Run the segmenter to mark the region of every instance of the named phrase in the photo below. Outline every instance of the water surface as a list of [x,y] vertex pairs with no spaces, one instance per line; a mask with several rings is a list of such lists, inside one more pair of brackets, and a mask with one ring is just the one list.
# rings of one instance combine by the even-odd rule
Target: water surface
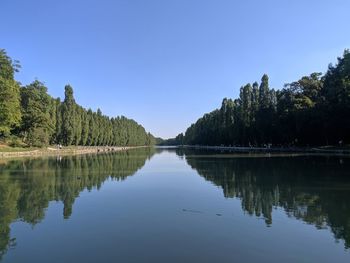
[[246,154],[242,155],[205,151],[195,151],[176,149],[146,149],[117,153],[0,161],[0,262],[195,262],[350,262],[350,158],[341,156],[321,156]]

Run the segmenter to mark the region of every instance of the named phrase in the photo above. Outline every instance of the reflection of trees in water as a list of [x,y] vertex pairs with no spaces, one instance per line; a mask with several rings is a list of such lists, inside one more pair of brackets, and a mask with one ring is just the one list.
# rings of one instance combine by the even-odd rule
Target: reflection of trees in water
[[[187,163],[207,180],[212,182],[216,185],[222,187],[225,197],[235,197],[241,199],[242,209],[250,215],[263,216],[267,225],[272,224],[272,208],[281,206],[286,212],[288,216],[292,216],[305,222],[314,225],[318,228],[324,228],[329,227],[337,240],[341,239],[345,241],[346,248],[350,248],[350,160],[337,157],[305,157],[283,158],[278,157],[270,158],[242,158],[198,157],[185,152]],[[184,154],[182,151],[177,153]]]
[[34,225],[41,221],[45,216],[45,210],[48,206],[50,201],[62,201],[64,205],[63,214],[64,218],[68,218],[72,213],[72,207],[75,200],[84,189],[92,190],[93,188],[99,189],[104,181],[110,178],[113,180],[123,180],[127,177],[132,175],[145,164],[146,160],[151,158],[154,153],[153,148],[143,148],[124,152],[120,152],[107,154],[70,156],[55,158],[13,160],[5,164],[0,164],[0,259],[6,252],[8,248],[15,245],[15,239],[11,239],[10,234],[10,224],[16,220],[21,220]]

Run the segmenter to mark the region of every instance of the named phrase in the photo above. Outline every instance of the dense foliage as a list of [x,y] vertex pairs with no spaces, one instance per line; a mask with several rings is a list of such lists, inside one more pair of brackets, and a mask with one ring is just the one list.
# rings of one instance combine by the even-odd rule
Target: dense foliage
[[180,134],[170,143],[197,145],[218,145],[261,146],[266,145],[282,146],[332,145],[350,143],[350,50],[345,50],[343,57],[339,58],[336,66],[330,65],[325,75],[314,73],[290,84],[286,84],[284,88],[280,90],[270,89],[268,76],[264,75],[261,80],[260,86],[257,82],[241,87],[239,98],[234,100],[225,98],[222,103],[221,108],[206,114],[186,130],[185,135]]
[[17,70],[18,67],[16,63],[11,60],[3,49],[0,49],[0,136],[5,136],[9,135],[12,127],[19,125],[21,117],[20,104],[19,95],[20,97],[20,88],[18,83],[14,79],[14,74]]
[[62,103],[59,98],[53,98],[48,94],[47,89],[43,83],[37,80],[26,86],[20,87],[19,83],[14,80],[14,73],[17,71],[18,63],[13,61],[9,58],[4,50],[0,50],[0,139],[9,137],[11,135],[18,137],[26,144],[30,146],[43,146],[51,144],[94,146],[104,145],[123,146],[150,145],[155,143],[155,138],[136,122],[123,116],[111,118],[102,114],[99,109],[95,112],[85,109],[76,103],[73,94],[73,88],[68,85],[65,88],[65,97]]

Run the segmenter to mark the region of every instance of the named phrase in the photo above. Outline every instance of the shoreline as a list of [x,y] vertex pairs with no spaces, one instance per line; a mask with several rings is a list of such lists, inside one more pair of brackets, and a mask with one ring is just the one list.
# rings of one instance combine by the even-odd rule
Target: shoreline
[[11,151],[5,152],[7,151],[0,152],[0,159],[5,158],[22,157],[48,156],[52,156],[75,155],[86,154],[97,153],[95,154],[101,153],[125,151],[138,148],[148,147],[150,146],[127,146],[123,147],[111,146],[74,146],[70,147],[59,149],[52,147],[48,147],[40,149],[31,150],[25,151]]
[[258,152],[263,153],[309,153],[314,154],[312,153],[331,154],[341,154],[350,155],[350,149],[331,149],[316,147],[307,148],[295,147],[290,147],[286,148],[282,147],[273,147],[269,148],[261,147],[244,147],[222,146],[214,146],[192,145],[180,145],[177,147],[182,148],[202,149],[215,150],[226,151],[240,153]]

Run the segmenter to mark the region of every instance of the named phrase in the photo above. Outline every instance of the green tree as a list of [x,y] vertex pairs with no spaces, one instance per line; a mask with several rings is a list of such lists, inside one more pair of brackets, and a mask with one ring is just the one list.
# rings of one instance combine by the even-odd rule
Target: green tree
[[89,132],[89,116],[86,110],[84,109],[82,109],[81,114],[82,125],[81,140],[80,144],[83,145],[87,145],[87,143]]
[[75,112],[74,119],[75,117],[74,124],[75,122],[74,129],[74,140],[73,142],[75,146],[79,145],[81,141],[82,129],[82,114],[83,108],[80,106],[76,104],[75,103],[74,112]]
[[50,97],[49,109],[49,113],[50,119],[49,117],[49,122],[50,140],[49,138],[50,144],[52,144],[56,143],[56,135],[57,117],[57,108],[56,101],[54,98]]
[[95,145],[95,143],[97,135],[97,130],[95,120],[96,116],[95,115],[90,108],[87,113],[89,123],[89,127],[87,140],[86,144],[89,146]]
[[76,119],[75,114],[76,116],[75,109],[75,101],[73,95],[73,90],[71,86],[66,84],[65,89],[65,98],[62,104],[62,140],[65,145],[70,145],[73,143],[75,136],[76,122],[75,124]]
[[57,143],[63,143],[62,140],[62,125],[63,127],[62,120],[63,122],[62,115],[62,104],[60,100],[60,98],[57,98],[56,100],[55,98],[56,116],[56,124],[54,138],[54,142]]
[[21,89],[21,98],[22,118],[21,131],[23,134],[24,141],[28,144],[32,146],[44,146],[49,144],[50,137],[54,130],[50,113],[51,97],[47,93],[47,88],[39,81],[37,80],[29,85]]
[[13,128],[19,126],[21,120],[20,99],[20,88],[18,83],[14,79],[14,73],[18,71],[18,66],[17,62],[13,62],[7,55],[3,49],[0,49],[0,137],[8,136]]

